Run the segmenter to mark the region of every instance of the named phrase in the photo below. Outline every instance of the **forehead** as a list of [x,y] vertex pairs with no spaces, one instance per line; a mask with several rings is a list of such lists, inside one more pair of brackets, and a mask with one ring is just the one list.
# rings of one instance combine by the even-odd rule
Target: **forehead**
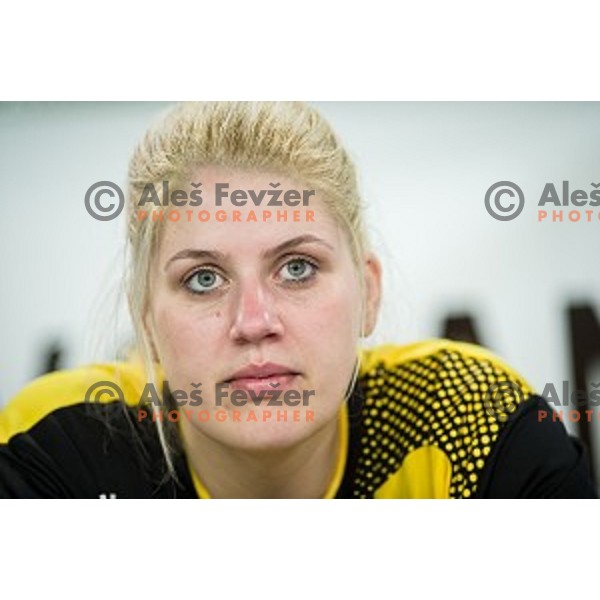
[[171,207],[170,211],[178,210],[178,220],[164,219],[158,255],[165,258],[183,249],[194,248],[215,250],[227,255],[247,257],[259,254],[288,240],[304,234],[309,234],[323,239],[336,249],[340,249],[344,241],[341,228],[324,201],[323,195],[305,185],[299,180],[267,170],[252,170],[218,166],[207,166],[193,171],[183,191],[189,195],[196,190],[196,199],[201,196],[201,204],[192,206],[192,202],[180,207]]

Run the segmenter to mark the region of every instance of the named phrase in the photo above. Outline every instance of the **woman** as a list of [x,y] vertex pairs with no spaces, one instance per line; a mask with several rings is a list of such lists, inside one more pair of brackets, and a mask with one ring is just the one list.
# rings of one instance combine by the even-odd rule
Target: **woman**
[[9,403],[0,418],[0,495],[22,497],[148,497],[219,498],[594,497],[594,491],[580,445],[569,438],[561,424],[538,416],[549,407],[514,370],[482,347],[442,340],[361,350],[360,339],[371,334],[377,321],[382,285],[381,264],[368,245],[353,164],[326,122],[313,109],[298,103],[193,103],[179,106],[145,136],[130,161],[128,209],[130,250],[129,303],[139,348],[129,362],[94,365],[48,375],[31,383]]

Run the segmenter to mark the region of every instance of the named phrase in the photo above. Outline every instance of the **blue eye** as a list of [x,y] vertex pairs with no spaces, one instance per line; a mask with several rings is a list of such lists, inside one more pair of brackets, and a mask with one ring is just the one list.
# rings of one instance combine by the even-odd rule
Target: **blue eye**
[[197,294],[203,294],[215,290],[217,286],[214,285],[218,279],[223,279],[219,274],[214,271],[206,269],[202,269],[197,271],[188,278],[185,283],[189,290]]
[[283,276],[283,280],[294,283],[300,283],[311,278],[316,274],[318,267],[311,262],[303,258],[294,258],[285,264],[282,269],[283,271],[287,270],[289,277]]

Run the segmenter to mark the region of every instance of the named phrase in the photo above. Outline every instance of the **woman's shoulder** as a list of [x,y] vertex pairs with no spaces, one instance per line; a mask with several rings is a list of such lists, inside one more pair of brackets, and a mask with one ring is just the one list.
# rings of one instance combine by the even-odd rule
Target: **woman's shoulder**
[[12,436],[30,429],[46,417],[60,409],[88,404],[93,405],[124,401],[130,405],[137,404],[145,384],[146,376],[141,364],[131,361],[95,363],[57,371],[38,377],[27,384],[0,409],[0,443],[6,443]]
[[480,345],[441,338],[434,338],[401,345],[397,344],[385,344],[362,350],[361,372],[369,372],[381,367],[388,368],[396,368],[411,364],[420,364],[442,371],[455,363],[459,366],[476,368],[482,366],[500,369],[516,377],[522,378],[512,366],[492,351]]
[[[370,482],[376,497],[471,497],[475,495],[495,447],[503,432],[512,429],[527,411],[534,410],[536,397],[530,385],[513,367],[489,350],[477,345],[444,339],[432,339],[405,345],[385,345],[363,350],[361,365],[361,388],[364,392],[363,407],[365,437],[377,438],[385,450],[380,457],[376,449],[368,459],[372,462],[387,460],[397,461],[379,468],[381,480]],[[386,470],[396,471],[393,477]]]
[[[435,339],[404,345],[383,345],[363,351],[361,367],[363,398],[363,431],[368,450],[361,473],[368,469],[377,476],[365,481],[363,492],[380,498],[393,497],[596,497],[585,452],[581,445],[569,436],[559,420],[541,417],[550,413],[551,408],[516,369],[491,351],[478,345],[442,339]],[[378,443],[369,446],[371,438]]]
[[[32,381],[17,393],[0,412],[0,498],[37,498],[41,497],[106,498],[194,497],[193,487],[188,480],[183,489],[167,476],[162,449],[153,423],[149,420],[138,421],[135,417],[135,405],[139,403],[146,384],[145,368],[134,362],[113,362],[91,364],[50,373]],[[178,473],[185,477],[184,465],[179,459],[177,465]]]
[[[477,404],[487,403],[490,410],[502,408],[511,412],[513,407],[505,404],[518,404],[533,394],[533,388],[517,369],[490,350],[479,345],[440,338],[421,341],[403,345],[382,345],[362,350],[361,363],[361,375],[372,385],[396,385],[400,383],[406,388],[414,388],[415,394],[451,400],[460,397],[462,402],[473,401]],[[504,403],[502,407],[496,406],[500,400]]]

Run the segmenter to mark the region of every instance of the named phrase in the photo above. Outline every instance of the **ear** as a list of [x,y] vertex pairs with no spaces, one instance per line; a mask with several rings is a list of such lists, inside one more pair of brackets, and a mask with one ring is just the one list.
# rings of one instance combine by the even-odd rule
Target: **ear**
[[373,252],[368,252],[364,264],[365,300],[365,320],[362,326],[361,337],[369,337],[374,331],[379,313],[382,291],[382,264]]

